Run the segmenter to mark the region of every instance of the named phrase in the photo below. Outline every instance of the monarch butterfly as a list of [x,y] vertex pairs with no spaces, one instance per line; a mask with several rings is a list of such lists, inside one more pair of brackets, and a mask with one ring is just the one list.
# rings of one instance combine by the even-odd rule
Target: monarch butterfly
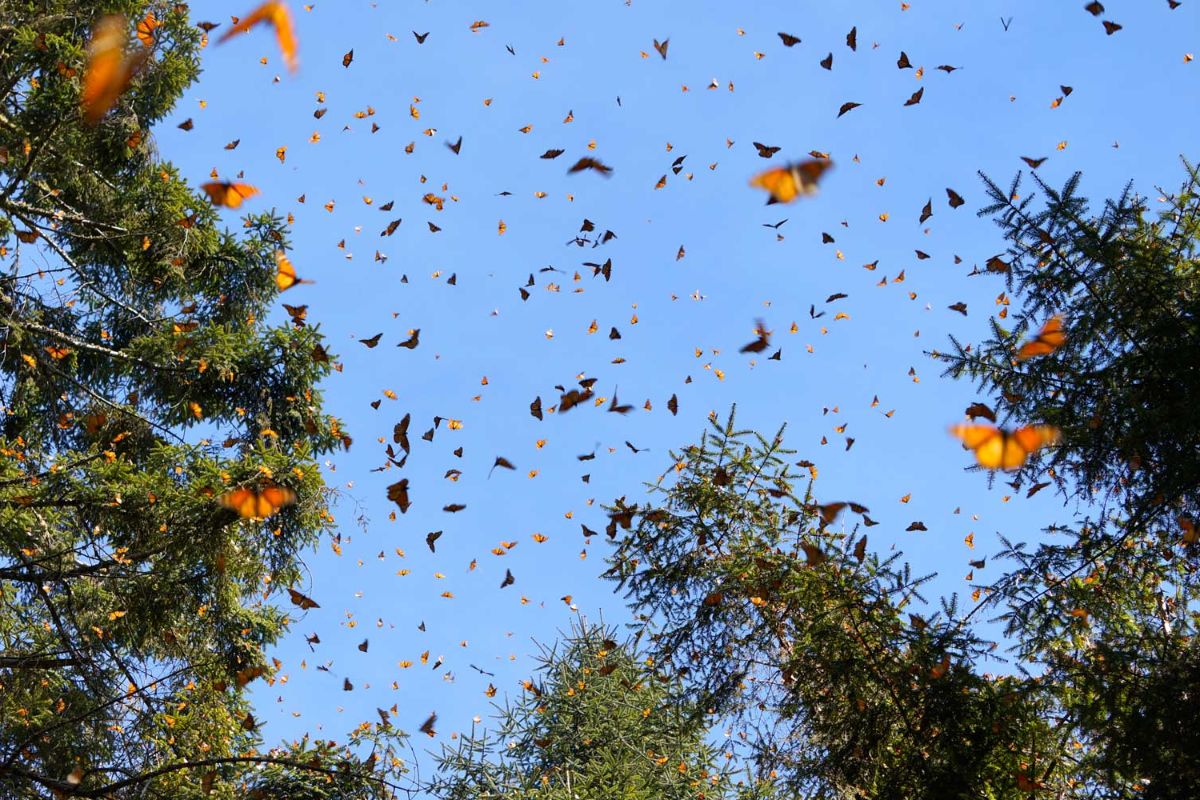
[[759,353],[766,349],[769,345],[769,341],[771,333],[766,327],[764,320],[758,319],[756,322],[755,332],[757,339],[740,348],[739,353]]
[[279,290],[283,291],[299,284],[311,284],[313,281],[298,278],[294,267],[290,261],[282,251],[275,251],[275,257],[277,266],[276,283]]
[[841,501],[818,505],[811,505],[806,507],[806,510],[818,513],[821,519],[821,527],[824,527],[834,522],[838,516],[844,509],[848,507],[855,513],[863,515],[869,512],[868,508],[858,503],[851,501]]
[[823,552],[819,546],[808,542],[802,542],[801,546],[806,556],[806,566],[815,567],[820,565],[828,560],[828,556]]
[[973,451],[980,465],[989,470],[1017,470],[1024,464],[1030,454],[1045,446],[1059,442],[1061,433],[1058,428],[1046,425],[1027,426],[1008,431],[989,425],[979,424],[959,424],[951,427],[950,432],[963,441],[964,447]]
[[238,513],[241,517],[249,519],[264,519],[274,514],[284,507],[296,502],[297,496],[291,489],[271,483],[255,487],[242,487],[222,495],[218,500],[222,505]]
[[153,46],[156,39],[155,30],[161,24],[157,19],[153,11],[147,13],[143,19],[138,24],[136,30],[137,37],[144,47],[149,48]]
[[277,0],[269,0],[256,8],[246,17],[240,20],[219,39],[218,43],[222,43],[235,35],[247,32],[252,27],[260,23],[267,23],[274,27],[277,41],[284,59],[290,71],[294,72],[298,69],[297,48],[297,41],[290,12],[286,4]]
[[833,162],[826,159],[813,159],[807,161],[790,164],[762,172],[751,179],[750,185],[764,189],[772,195],[767,204],[793,202],[798,196],[810,196],[816,194],[819,181],[824,172],[833,166]]
[[260,193],[259,188],[243,183],[221,182],[209,182],[201,185],[201,189],[207,194],[211,202],[215,205],[235,209],[241,206],[245,199]]
[[148,50],[144,49],[126,57],[125,46],[128,39],[126,19],[118,14],[103,17],[96,25],[89,47],[89,59],[84,78],[81,99],[81,107],[84,119],[89,125],[95,125],[105,115],[128,86],[136,73],[146,61]]
[[303,327],[307,316],[308,305],[293,306],[285,303],[283,305],[285,310],[290,316],[294,324],[298,327]]
[[594,170],[607,177],[613,172],[613,168],[606,165],[594,158],[588,157],[582,157],[568,170],[568,174],[571,174],[587,170]]
[[289,587],[287,590],[289,594],[292,603],[298,606],[303,610],[307,610],[315,608],[320,608],[319,604],[311,598]]
[[1066,342],[1066,334],[1063,328],[1063,321],[1061,315],[1055,315],[1046,322],[1036,337],[1022,346],[1015,357],[1020,361],[1039,356],[1050,354]]

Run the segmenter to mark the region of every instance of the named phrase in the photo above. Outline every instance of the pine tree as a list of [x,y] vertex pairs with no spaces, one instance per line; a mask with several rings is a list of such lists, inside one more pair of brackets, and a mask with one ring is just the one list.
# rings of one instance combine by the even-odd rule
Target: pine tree
[[535,676],[525,683],[522,695],[497,710],[495,734],[473,732],[452,746],[444,746],[438,760],[439,772],[427,788],[433,796],[450,800],[479,800],[502,797],[523,800],[574,800],[578,798],[618,798],[622,800],[697,800],[727,797],[761,800],[769,796],[753,785],[737,785],[722,754],[704,741],[706,727],[703,714],[680,692],[679,682],[665,677],[637,651],[635,641],[616,642],[614,631],[581,621],[558,643],[541,651]]
[[[271,680],[275,669],[263,653],[288,628],[289,612],[275,605],[283,590],[303,580],[301,556],[333,522],[317,458],[350,443],[338,420],[323,413],[319,382],[334,365],[316,329],[264,323],[277,294],[275,254],[289,248],[285,222],[273,213],[251,215],[237,233],[224,229],[216,212],[156,150],[153,131],[198,74],[203,33],[189,23],[186,4],[141,0],[0,0],[0,452],[0,793],[7,797],[388,797],[405,766],[393,755],[400,733],[386,725],[358,731],[343,744],[308,739],[265,748],[245,692],[254,680]],[[108,115],[91,125],[80,114],[80,92],[92,30],[104,14],[123,14],[132,30],[150,12],[157,22],[144,64]],[[296,503],[265,519],[243,519],[217,502],[231,490],[274,485],[295,493]]]
[[834,533],[828,526],[836,513],[868,513],[860,504],[838,508],[794,491],[800,476],[791,470],[781,432],[770,438],[735,427],[733,413],[695,444],[671,457],[677,466],[651,487],[657,502],[635,507],[617,503],[610,532],[619,531],[609,573],[625,591],[652,645],[650,655],[682,678],[708,709],[727,717],[746,740],[745,754],[761,779],[772,779],[787,796],[896,798],[1025,797],[1059,750],[1035,678],[989,675],[975,666],[992,648],[960,624],[954,602],[927,618],[907,612],[927,578],[915,576],[893,556],[883,561],[870,552],[865,535]]
[[[1018,482],[1048,471],[1065,494],[1097,508],[1095,520],[1116,515],[1129,522],[1121,530],[1157,530],[1165,547],[1177,547],[1188,522],[1200,520],[1200,416],[1194,408],[1200,380],[1200,172],[1185,163],[1188,175],[1178,193],[1159,193],[1160,212],[1152,215],[1147,198],[1133,194],[1131,186],[1094,216],[1079,193],[1080,173],[1056,191],[1033,175],[1039,194],[1023,192],[1019,174],[1007,190],[983,177],[992,203],[979,214],[994,217],[1009,245],[1007,253],[988,260],[987,271],[1003,276],[1014,303],[1008,320],[991,320],[991,337],[972,347],[953,342],[953,352],[939,356],[949,363],[947,374],[971,380],[993,399],[998,420],[1012,423],[1047,422],[1062,429],[1062,443],[1044,458],[1031,459]],[[1052,315],[1063,316],[1066,342],[1049,355],[1016,361],[1017,345]]]
[[[1159,191],[1157,213],[1129,187],[1094,216],[1079,192],[1079,173],[1056,191],[1035,177],[1038,194],[1023,195],[1019,175],[1006,191],[985,177],[992,204],[979,213],[993,216],[1009,244],[1007,253],[989,260],[988,270],[1005,278],[1015,309],[1006,328],[993,319],[990,338],[973,347],[954,342],[947,374],[969,379],[994,398],[998,418],[1013,425],[1042,420],[1062,428],[1062,444],[1021,471],[1014,485],[1046,473],[1082,510],[1049,530],[1050,536],[1034,548],[1012,543],[1001,555],[1016,563],[989,591],[989,604],[999,606],[1021,657],[1045,669],[1045,685],[1054,689],[1061,726],[1091,744],[1078,752],[1083,779],[1104,783],[1120,797],[1200,797],[1200,769],[1194,756],[1200,742],[1193,723],[1200,672],[1196,609],[1200,560],[1200,416],[1194,408],[1200,385],[1200,173],[1185,161],[1186,176],[1178,192]],[[1065,319],[1066,342],[1047,356],[1015,361],[1019,341],[1054,313]]]
[[[1062,428],[1061,446],[1034,454],[1014,478],[1015,488],[1048,475],[1071,505],[1035,546],[1008,540],[991,565],[1008,567],[994,584],[975,586],[972,610],[961,612],[954,597],[943,599],[938,613],[913,614],[923,582],[894,556],[880,560],[852,521],[836,534],[834,520],[857,514],[869,526],[869,512],[861,502],[816,503],[812,495],[815,471],[801,495],[781,438],[736,429],[733,416],[673,458],[647,504],[614,503],[608,533],[617,541],[608,573],[624,590],[659,663],[737,726],[759,771],[796,796],[896,798],[1133,798],[1183,800],[1200,796],[1200,736],[1194,723],[1200,687],[1197,505],[1200,501],[1200,416],[1190,407],[1200,391],[1200,176],[1191,166],[1182,190],[1159,198],[1165,210],[1150,221],[1145,201],[1128,191],[1091,218],[1074,177],[1061,192],[1038,183],[1048,200],[1041,211],[1016,182],[1006,191],[987,180],[995,214],[1011,245],[1007,254],[990,259],[987,271],[1005,276],[1012,299],[1011,329],[993,319],[990,339],[975,347],[954,342],[949,371],[995,393],[996,420],[1005,427],[1042,421]],[[1056,313],[1066,319],[1066,343],[1039,358],[1016,360],[1017,347]],[[987,641],[976,630],[988,614],[1005,622],[1004,641]]]

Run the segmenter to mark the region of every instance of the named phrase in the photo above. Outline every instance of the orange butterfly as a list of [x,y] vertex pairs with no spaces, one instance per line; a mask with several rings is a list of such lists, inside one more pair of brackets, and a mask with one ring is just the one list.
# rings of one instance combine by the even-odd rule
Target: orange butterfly
[[1061,315],[1055,315],[1046,322],[1036,337],[1022,346],[1015,357],[1020,361],[1038,356],[1047,355],[1053,352],[1065,343],[1066,336]]
[[144,47],[149,48],[154,45],[156,38],[155,31],[161,24],[151,10],[145,16],[138,24],[136,31],[137,37]]
[[1062,435],[1058,428],[1046,425],[1027,426],[1008,431],[990,425],[980,424],[958,424],[949,428],[952,434],[962,440],[965,448],[973,450],[980,465],[989,470],[1017,470],[1024,464],[1030,454],[1045,446],[1057,443]]
[[248,519],[264,519],[274,514],[284,507],[296,503],[297,497],[293,490],[271,483],[255,487],[241,487],[223,495],[217,500],[225,507],[235,511],[242,517]]
[[252,27],[260,23],[268,23],[274,27],[278,44],[284,59],[290,71],[294,72],[298,69],[297,48],[297,41],[290,12],[286,4],[277,0],[269,0],[259,6],[246,17],[241,19],[217,41],[221,43],[238,34],[247,32]]
[[768,170],[753,177],[750,181],[750,185],[762,188],[771,194],[768,204],[793,202],[797,197],[816,195],[819,181],[824,172],[833,166],[833,162],[827,159],[813,159],[807,161],[790,164]]
[[283,291],[299,284],[311,284],[314,282],[310,280],[299,279],[297,275],[294,267],[290,261],[282,251],[275,251],[275,257],[277,265],[276,283],[279,290]]
[[81,106],[84,119],[89,125],[95,125],[111,108],[122,93],[127,89],[135,74],[144,64],[150,52],[146,48],[126,57],[125,48],[128,38],[126,18],[119,15],[110,15],[102,18],[96,25],[89,47],[89,59],[84,78],[81,96]]
[[241,206],[245,199],[261,193],[258,188],[249,184],[228,182],[209,182],[201,185],[201,189],[207,194],[211,202],[215,205],[235,209]]

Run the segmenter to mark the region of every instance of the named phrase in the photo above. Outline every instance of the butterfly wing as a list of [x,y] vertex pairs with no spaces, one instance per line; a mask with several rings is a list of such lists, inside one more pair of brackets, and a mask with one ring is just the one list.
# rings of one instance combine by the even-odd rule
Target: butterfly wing
[[291,16],[287,6],[281,1],[267,4],[272,6],[271,13],[271,19],[274,25],[278,45],[285,62],[291,72],[295,72],[298,68],[298,59],[297,54],[298,44]]
[[137,37],[144,47],[149,48],[154,45],[156,38],[154,31],[161,24],[157,19],[152,10],[138,23],[136,31]]
[[296,493],[289,488],[273,484],[261,489],[259,493],[259,507],[269,509],[264,516],[275,513],[284,507],[295,503],[297,499]]
[[294,72],[298,66],[297,55],[297,42],[290,13],[286,4],[277,0],[269,0],[256,8],[247,16],[241,19],[220,38],[219,43],[223,42],[236,35],[246,32],[259,23],[269,23],[275,30],[277,41],[288,68]]
[[1030,430],[1026,428],[1014,432],[998,431],[999,453],[996,465],[988,468],[1010,471],[1018,469],[1023,466],[1031,452],[1037,449],[1040,444],[1035,436],[1028,436],[1021,432]]
[[236,24],[224,33],[218,41],[218,43],[222,43],[236,35],[247,32],[255,25],[267,21],[274,2],[266,2],[256,8],[248,15],[239,19]]
[[979,464],[988,469],[998,469],[1003,462],[1005,446],[1005,438],[1002,431],[990,425],[980,425],[960,424],[951,427],[950,432],[961,440],[966,448],[973,451]]
[[840,501],[816,506],[822,522],[822,527],[833,523],[841,512],[848,504]]
[[297,283],[297,276],[294,267],[288,258],[280,251],[276,251],[275,256],[277,266],[276,283],[279,290],[282,291],[290,288]]
[[832,162],[825,159],[814,159],[765,171],[751,179],[750,184],[766,190],[772,195],[769,203],[789,203],[801,195],[810,196],[816,194],[819,181],[824,172],[832,166]]
[[765,189],[771,196],[770,203],[787,203],[792,201],[798,196],[799,191],[795,177],[790,169],[786,167],[779,167],[760,173],[751,179],[750,185]]
[[254,516],[257,506],[257,496],[252,489],[241,487],[223,495],[217,500],[224,506],[234,511],[243,518],[250,518]]
[[1037,337],[1021,347],[1016,356],[1017,360],[1025,360],[1029,358],[1050,354],[1065,343],[1066,336],[1061,315],[1054,315],[1043,326]]
[[291,601],[302,609],[307,610],[314,608],[320,608],[320,605],[309,597],[291,588],[287,588]]
[[[1061,439],[1061,433],[1058,428],[1047,425],[1035,425],[1019,428],[1008,435],[1024,453],[1026,456],[1045,446],[1056,443]],[[1020,463],[1024,462],[1025,458],[1023,456]]]
[[227,193],[227,185],[220,182],[206,182],[200,187],[206,194],[213,205],[222,206],[226,204],[225,202]]
[[133,60],[126,61],[124,50],[127,39],[126,20],[120,14],[103,17],[97,24],[89,46],[89,59],[84,79],[81,97],[81,103],[84,119],[90,124],[95,124],[106,114],[129,84],[136,64]]
[[825,171],[832,167],[832,162],[827,160],[810,160],[792,166],[792,170],[795,178],[800,187],[801,193],[808,195],[816,193],[818,183]]
[[259,194],[259,190],[251,184],[223,182],[209,182],[201,185],[202,190],[207,194],[213,205],[227,207],[233,209],[239,208],[246,198]]
[[1015,470],[1022,466],[1030,454],[1044,446],[1059,441],[1060,431],[1052,426],[1040,425],[1022,427],[1010,433],[989,425],[956,425],[951,428],[951,433],[961,439],[965,447],[973,451],[979,464],[989,470]]
[[999,433],[998,429],[990,425],[960,424],[951,427],[950,432],[961,440],[966,448],[975,450]]
[[239,488],[227,493],[219,498],[219,502],[224,506],[233,510],[244,519],[264,519],[274,514],[282,508],[295,502],[297,497],[292,490],[275,484],[271,484],[261,488],[247,487]]
[[227,195],[227,203],[230,208],[236,208],[240,206],[244,200],[260,193],[260,190],[255,186],[243,183],[233,183],[229,185]]
[[208,182],[201,185],[201,189],[205,192],[213,205],[221,206],[225,204],[226,188],[226,184],[219,182]]

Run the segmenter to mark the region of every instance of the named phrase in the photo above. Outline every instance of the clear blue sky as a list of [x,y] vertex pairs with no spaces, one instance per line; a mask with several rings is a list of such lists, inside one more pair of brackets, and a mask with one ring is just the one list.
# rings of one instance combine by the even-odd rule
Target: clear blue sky
[[[1200,65],[1183,57],[1200,50],[1199,2],[1110,0],[1105,16],[1125,26],[1112,37],[1076,2],[880,2],[485,2],[318,0],[310,12],[295,3],[301,71],[288,76],[269,31],[260,29],[204,53],[205,74],[157,134],[159,148],[195,183],[240,172],[264,192],[245,208],[295,213],[293,262],[315,284],[291,289],[280,300],[306,305],[345,367],[326,384],[329,411],[344,418],[355,443],[326,473],[342,494],[336,512],[343,539],[340,558],[325,543],[309,559],[311,584],[299,587],[319,601],[277,651],[289,680],[255,694],[268,743],[309,730],[337,739],[380,707],[399,706],[398,724],[412,731],[436,709],[440,740],[488,715],[487,683],[512,693],[531,668],[532,636],[547,642],[571,621],[564,594],[589,618],[624,623],[624,605],[599,578],[607,548],[595,540],[582,561],[580,523],[602,528],[601,504],[621,495],[640,501],[644,484],[669,467],[668,450],[696,441],[710,413],[738,404],[740,423],[771,433],[786,420],[790,445],[819,466],[818,498],[859,500],[882,524],[869,532],[873,549],[902,548],[917,572],[941,573],[931,590],[967,593],[967,561],[995,551],[998,532],[1022,540],[1065,512],[1049,490],[1029,500],[964,469],[972,460],[945,431],[977,394],[944,378],[922,351],[983,336],[1003,282],[965,274],[1004,248],[994,225],[973,215],[984,199],[977,169],[1007,183],[1028,157],[1050,157],[1038,172],[1053,185],[1082,169],[1086,194],[1100,200],[1132,181],[1145,195],[1176,184],[1200,123]],[[817,149],[836,161],[817,198],[771,208],[746,182],[757,171]],[[548,407],[578,373],[597,378],[597,394],[636,404],[627,418],[583,407],[538,423],[527,410],[537,394]],[[414,450],[405,471],[371,472],[385,463],[380,443],[408,411]],[[738,354],[761,315],[784,350],[778,363]],[[596,250],[568,245],[586,217],[619,237]],[[411,480],[412,509],[392,522],[384,487],[403,476]],[[251,4],[218,0],[193,4],[197,18],[224,23]],[[565,173],[592,140],[613,177]],[[434,415],[462,420],[464,428],[421,441]],[[612,282],[595,279],[580,263],[612,257]],[[849,294],[815,322],[807,310],[837,291]],[[752,140],[784,148],[769,163],[756,155]],[[416,350],[396,348],[412,327],[421,331]],[[421,201],[430,191],[448,198],[441,213]],[[517,292],[532,271],[538,281],[526,303]],[[946,186],[967,199],[963,208],[948,208]],[[499,454],[519,468],[487,474]],[[895,67],[901,50],[925,76]],[[502,558],[489,552],[503,540],[520,544]],[[776,31],[801,36],[802,44],[785,49]],[[432,530],[444,530],[433,555],[423,541]],[[664,62],[651,45],[667,36],[671,46]],[[404,220],[390,239],[378,235],[395,217]],[[932,197],[934,216],[918,225],[922,205]],[[376,350],[355,341],[383,332]],[[673,392],[680,398],[677,418],[665,409]],[[550,147],[567,151],[557,160],[538,159]],[[1075,91],[1053,110],[1062,84]],[[322,640],[313,653],[303,639],[313,632]],[[461,155],[443,145],[463,136]],[[837,119],[846,100],[863,104]],[[517,583],[499,590],[507,567]],[[946,308],[967,301],[967,318]],[[857,53],[844,39],[857,26]],[[920,105],[902,105],[921,86]],[[903,532],[916,519],[928,533]],[[191,116],[191,133],[173,126]],[[817,63],[832,51],[831,72]]]

